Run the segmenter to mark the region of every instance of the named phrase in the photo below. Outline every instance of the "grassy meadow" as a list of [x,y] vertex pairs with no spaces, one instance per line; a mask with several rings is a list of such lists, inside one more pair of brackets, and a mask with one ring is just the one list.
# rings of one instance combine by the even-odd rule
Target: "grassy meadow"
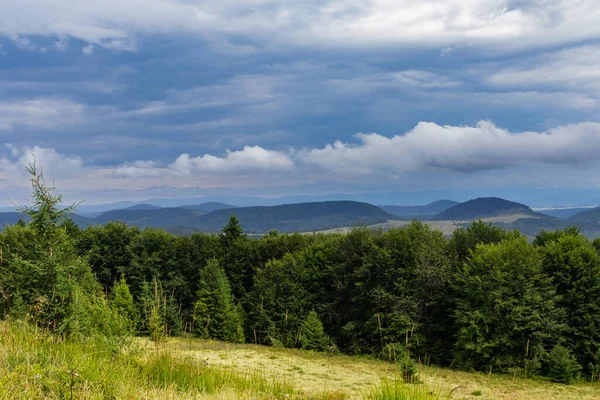
[[471,373],[419,365],[419,375],[422,383],[418,385],[398,383],[397,367],[389,363],[365,357],[355,357],[298,350],[183,338],[172,338],[157,344],[145,338],[135,338],[122,343],[112,343],[100,338],[68,339],[46,334],[38,329],[22,323],[3,323],[0,328],[0,398],[5,399],[317,399],[325,400],[348,399],[378,400],[393,399],[431,400],[438,399],[600,399],[600,385],[587,383],[565,385],[495,374]]

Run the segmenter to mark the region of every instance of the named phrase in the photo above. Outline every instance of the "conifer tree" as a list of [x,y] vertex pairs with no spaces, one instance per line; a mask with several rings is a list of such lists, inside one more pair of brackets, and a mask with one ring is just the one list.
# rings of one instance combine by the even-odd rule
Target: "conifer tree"
[[248,260],[251,253],[251,244],[244,233],[236,216],[232,214],[228,221],[227,225],[222,228],[222,232],[219,234],[220,254],[220,262],[227,276],[233,294],[236,299],[242,299],[246,294],[252,283],[252,268]]
[[233,213],[229,219],[227,225],[223,227],[222,231],[219,235],[220,242],[223,247],[228,247],[233,243],[240,238],[244,237],[242,228],[237,217]]
[[123,276],[113,287],[111,293],[111,307],[119,314],[125,317],[129,324],[131,331],[135,332],[138,324],[138,314],[133,297]]
[[102,295],[88,264],[76,255],[73,240],[61,225],[74,210],[76,205],[61,208],[62,196],[54,193],[55,189],[46,185],[43,174],[34,161],[25,168],[29,174],[32,188],[31,206],[20,206],[19,210],[29,215],[31,221],[26,227],[18,226],[9,231],[12,235],[18,233],[29,239],[26,245],[22,243],[20,247],[26,247],[27,251],[19,251],[0,266],[0,291],[8,298],[18,292],[22,299],[24,307],[28,309],[34,322],[61,333],[70,333],[77,308],[73,304],[79,293],[92,301]]
[[155,342],[162,341],[166,335],[167,337],[167,327],[165,323],[165,304],[162,289],[157,280],[155,279],[153,283],[153,291],[149,297],[147,292],[144,300],[146,321],[146,327],[151,339]]
[[315,311],[311,311],[302,324],[301,329],[301,342],[302,348],[307,350],[326,351],[331,342],[329,338],[324,331],[323,325]]
[[200,280],[198,294],[198,300],[196,304],[195,320],[195,324],[198,334],[203,337],[235,342],[241,340],[239,333],[241,324],[241,316],[239,311],[234,302],[229,283],[223,270],[216,259],[209,261],[200,274]]

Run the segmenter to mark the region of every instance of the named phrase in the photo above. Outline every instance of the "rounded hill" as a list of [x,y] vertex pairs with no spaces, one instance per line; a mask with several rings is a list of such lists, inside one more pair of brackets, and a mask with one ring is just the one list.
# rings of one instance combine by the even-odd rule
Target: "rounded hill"
[[432,219],[439,220],[474,220],[484,218],[496,217],[514,214],[520,214],[529,215],[533,217],[538,216],[531,208],[526,205],[495,197],[483,197],[470,200],[452,207],[442,212]]

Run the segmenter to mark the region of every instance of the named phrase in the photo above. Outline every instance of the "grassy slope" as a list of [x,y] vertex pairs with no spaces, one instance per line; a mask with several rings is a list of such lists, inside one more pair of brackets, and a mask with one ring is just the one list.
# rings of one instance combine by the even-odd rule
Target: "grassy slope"
[[[326,391],[345,395],[346,399],[363,399],[365,394],[383,378],[395,379],[397,374],[394,366],[386,362],[371,359],[336,355],[330,356],[297,350],[247,345],[239,345],[217,342],[177,339],[171,339],[167,345],[174,353],[208,360],[209,364],[222,366],[237,371],[263,371],[266,375],[292,383],[295,387],[309,393],[316,393]],[[423,366],[420,373],[423,381],[431,390],[445,394],[452,392],[451,399],[513,399],[553,400],[600,399],[600,384],[581,383],[567,386],[544,381],[516,378],[507,375],[474,373]],[[481,395],[474,395],[477,391],[481,391]]]
[[583,383],[567,386],[494,374],[488,375],[421,366],[422,385],[401,385],[400,392],[409,391],[410,397],[398,396],[398,386],[391,386],[392,396],[372,396],[382,379],[392,382],[398,376],[393,365],[377,360],[339,355],[328,355],[296,350],[176,338],[156,346],[144,338],[139,339],[125,351],[117,351],[103,340],[70,341],[46,335],[30,327],[0,323],[0,399],[259,399],[334,400],[353,399],[376,400],[404,399],[417,400],[466,399],[521,399],[543,400],[600,399],[600,385]]

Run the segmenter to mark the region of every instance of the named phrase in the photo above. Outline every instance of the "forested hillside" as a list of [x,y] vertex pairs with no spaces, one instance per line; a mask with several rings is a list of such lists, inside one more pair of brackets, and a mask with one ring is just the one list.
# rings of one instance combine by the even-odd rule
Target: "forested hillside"
[[371,204],[351,201],[329,201],[321,202],[290,204],[275,206],[260,206],[218,210],[196,218],[190,222],[192,226],[200,226],[204,232],[218,232],[225,225],[232,214],[236,216],[247,231],[251,233],[264,233],[274,230],[290,233],[295,232],[308,232],[341,227],[349,227],[360,223],[367,225],[381,223],[394,218],[382,209]]
[[523,204],[510,201],[495,197],[483,197],[470,200],[451,207],[432,218],[435,220],[458,220],[469,221],[476,220],[480,218],[486,218],[506,215],[511,214],[519,214],[535,216],[540,216],[529,207]]
[[[341,227],[349,227],[360,224],[369,225],[381,223],[396,218],[380,208],[370,204],[350,201],[331,201],[325,202],[290,204],[276,206],[246,207],[238,208],[221,203],[212,203],[168,208],[137,206],[104,212],[94,216],[69,215],[74,223],[82,228],[92,225],[101,225],[110,222],[123,222],[130,226],[135,226],[142,229],[148,227],[165,229],[173,232],[184,233],[198,232],[217,233],[227,222],[230,216],[235,213],[248,232],[261,234],[274,230],[282,232],[310,232]],[[0,213],[0,224],[14,224],[20,219],[28,221],[28,215],[15,213]]]

